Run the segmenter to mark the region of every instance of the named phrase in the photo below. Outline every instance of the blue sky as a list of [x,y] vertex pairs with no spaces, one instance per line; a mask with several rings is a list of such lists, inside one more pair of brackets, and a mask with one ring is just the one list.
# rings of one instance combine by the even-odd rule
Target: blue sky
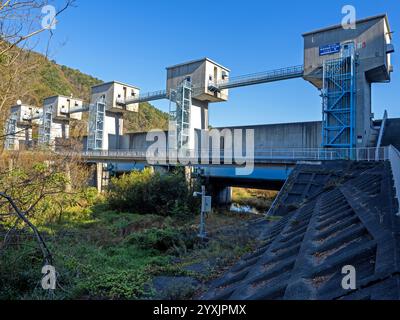
[[[139,86],[143,92],[165,89],[166,75],[165,66],[207,56],[231,69],[231,76],[240,75],[288,66],[303,64],[303,43],[301,34],[318,28],[340,23],[342,18],[341,9],[345,4],[355,5],[358,19],[369,16],[387,12],[393,31],[400,31],[400,6],[398,0],[378,1],[251,1],[210,1],[150,0],[146,1],[128,0],[100,1],[88,0],[77,0],[77,7],[70,9],[61,16],[52,42],[51,57],[59,63],[75,68],[106,81],[117,80]],[[231,90],[230,102],[213,104],[210,108],[210,124],[215,126],[242,125],[321,120],[321,102],[317,89],[302,79],[286,81]],[[397,63],[400,52],[399,33],[395,32],[393,42],[398,53],[393,56],[394,71],[391,84],[373,84],[373,111],[379,118],[387,107],[390,117],[400,117],[400,67]],[[153,103],[163,111],[168,111],[168,102],[162,101]]]

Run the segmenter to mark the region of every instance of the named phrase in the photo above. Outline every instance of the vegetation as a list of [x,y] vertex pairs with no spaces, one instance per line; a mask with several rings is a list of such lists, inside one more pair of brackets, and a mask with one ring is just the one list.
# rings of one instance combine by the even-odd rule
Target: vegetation
[[157,173],[153,173],[151,169],[146,169],[143,171],[134,171],[119,178],[112,178],[110,186],[108,199],[111,207],[121,211],[128,211],[149,214],[157,212],[163,215],[178,215],[183,216],[194,211],[194,203],[193,198],[182,172],[178,172],[168,175]]
[[[117,212],[109,209],[107,203],[89,208],[69,207],[62,219],[52,219],[56,222],[42,224],[41,229],[45,234],[50,249],[54,254],[54,264],[58,273],[58,287],[53,298],[58,299],[127,299],[150,298],[155,294],[149,285],[152,278],[160,275],[169,276],[194,276],[185,268],[189,265],[205,261],[210,273],[203,273],[196,275],[200,281],[216,276],[221,270],[247,252],[253,249],[254,245],[249,233],[237,226],[234,232],[225,234],[219,230],[206,247],[197,237],[197,218],[193,216],[186,220],[180,218]],[[20,244],[11,248],[0,259],[0,266],[2,270],[0,277],[0,299],[39,299],[50,298],[40,287],[41,258],[34,242],[29,239],[19,239]],[[213,229],[220,229],[237,222],[237,216],[219,215],[209,218]],[[184,293],[170,292],[176,298],[184,298],[180,294],[193,295],[193,291]]]
[[[56,154],[44,149],[7,153],[0,149],[0,299],[134,299],[156,297],[151,281],[158,276],[190,276],[202,281],[208,280],[255,246],[247,220],[252,217],[228,214],[212,214],[208,219],[209,243],[202,242],[197,238],[199,204],[195,202],[181,172],[163,175],[147,170],[112,179],[109,193],[100,197],[95,189],[88,187],[87,182],[91,172],[84,166],[75,151],[81,147],[70,139],[63,153]],[[24,102],[40,106],[45,97],[58,94],[75,96],[88,100],[90,87],[102,81],[65,66],[58,65],[29,47],[29,40],[47,29],[32,30],[37,12],[46,4],[46,0],[33,1],[11,0],[0,5],[0,91],[0,133],[9,109],[19,98]],[[155,128],[166,129],[168,116],[149,104],[141,104],[139,115],[133,114],[129,116],[125,131],[141,131]],[[45,291],[41,287],[43,265],[53,265],[57,272],[57,287],[55,291]],[[188,286],[182,291],[169,291],[169,298],[187,298],[193,296],[195,288]],[[72,4],[74,0],[66,0],[58,15]],[[208,272],[195,272],[198,265],[207,267]]]
[[[17,100],[30,95],[32,91],[31,85],[31,81],[37,80],[42,61],[38,59],[38,55],[33,53],[33,47],[39,34],[45,34],[56,22],[54,18],[47,26],[38,23],[42,8],[49,4],[50,0],[34,0],[30,1],[20,0],[8,0],[6,1],[0,1],[0,100],[0,132],[3,132],[5,119],[7,118],[9,109]],[[59,3],[59,10],[55,13],[58,19],[63,12],[73,5],[74,0],[65,0]]]
[[[58,65],[55,61],[50,61],[43,55],[33,52],[27,52],[21,51],[26,65],[36,66],[31,71],[26,73],[24,81],[17,90],[21,94],[16,98],[20,99],[25,103],[37,106],[41,106],[45,98],[54,95],[61,95],[78,97],[86,101],[90,101],[90,91],[92,86],[102,83],[103,81],[74,69],[62,65]],[[154,129],[166,130],[168,127],[168,114],[159,110],[149,103],[145,102],[140,104],[139,113],[128,113],[123,125],[126,132],[142,132]],[[10,101],[10,106],[16,102]],[[2,78],[0,72],[0,80]]]
[[[7,110],[19,100],[35,106],[42,106],[43,100],[47,97],[57,95],[72,96],[80,98],[87,102],[90,101],[90,92],[92,86],[102,83],[103,81],[66,66],[57,64],[54,60],[50,61],[46,56],[31,50],[15,47],[0,55],[0,110]],[[149,103],[145,102],[140,104],[139,113],[128,113],[123,125],[126,132],[142,132],[154,129],[166,130],[168,127],[168,114],[159,110]],[[8,112],[0,113],[0,130],[3,125]],[[2,41],[0,33],[0,53],[8,44]]]
[[169,117],[167,113],[161,111],[153,106],[149,102],[144,102],[139,105],[139,113],[129,113],[124,120],[124,126],[126,132],[145,132],[156,129],[163,130],[168,130],[168,121]]
[[[184,276],[195,278],[201,282],[217,276],[221,271],[245,253],[251,251],[256,244],[246,222],[251,216],[225,213],[213,213],[207,220],[210,241],[206,244],[197,239],[198,223],[197,205],[190,209],[189,193],[184,179],[180,172],[162,175],[146,170],[113,179],[110,192],[102,196],[97,195],[94,189],[85,186],[80,192],[63,194],[59,193],[43,199],[31,218],[42,235],[53,256],[53,263],[58,273],[58,286],[54,294],[49,296],[40,286],[43,258],[32,232],[20,225],[21,231],[12,235],[7,248],[0,248],[0,299],[138,299],[155,297],[156,293],[152,287],[152,279],[161,275],[169,277]],[[185,290],[170,290],[165,294],[178,299],[194,296],[196,288],[186,287]],[[0,233],[9,231],[11,226],[6,219],[0,219]],[[150,187],[160,191],[160,195],[155,198],[144,196]],[[195,272],[189,267],[203,265],[201,272]],[[68,178],[62,177],[63,184]],[[31,193],[37,193],[32,187]],[[25,176],[22,170],[19,175]],[[116,198],[118,192],[120,200]]]
[[31,93],[21,99],[37,106],[41,106],[44,98],[57,94],[61,95],[78,97],[86,101],[90,101],[90,88],[102,82],[101,80],[82,73],[78,70],[56,64],[54,61],[50,61],[45,57],[39,54],[32,54],[32,59],[40,60],[40,66],[36,74],[32,75],[30,83]]
[[251,189],[241,188],[233,188],[233,194],[232,201],[240,205],[249,206],[257,209],[258,211],[263,212],[270,208],[274,199],[278,192],[266,190]]

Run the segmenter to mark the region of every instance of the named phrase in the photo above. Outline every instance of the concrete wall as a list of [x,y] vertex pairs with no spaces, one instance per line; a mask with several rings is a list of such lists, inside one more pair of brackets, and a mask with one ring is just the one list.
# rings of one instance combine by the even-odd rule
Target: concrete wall
[[340,43],[343,51],[343,44],[353,42],[357,59],[356,78],[356,118],[355,139],[357,147],[362,147],[369,146],[373,132],[371,128],[372,111],[371,100],[371,83],[376,82],[381,82],[390,80],[390,54],[387,54],[387,45],[391,40],[388,34],[389,27],[386,16],[378,16],[358,21],[355,29],[344,29],[340,26],[318,30],[303,35],[304,37],[304,78],[320,89],[323,87],[322,75],[323,77],[322,67],[325,61],[335,59],[340,57],[342,52],[320,56],[319,50],[321,46]]
[[69,137],[69,125],[67,122],[61,121],[53,121],[53,123],[51,129],[51,133],[50,140],[53,141],[56,139],[68,139]]
[[[16,116],[17,122],[28,124],[28,122],[23,118],[26,117],[30,117],[37,116],[41,110],[42,109],[37,107],[26,105],[16,105],[16,106],[11,107],[10,114],[14,114]],[[39,124],[41,120],[33,120],[32,122],[35,124]]]
[[[320,56],[319,52],[319,48],[326,45],[338,43],[342,44],[352,41],[355,45],[359,61],[364,64],[364,71],[369,71],[387,65],[388,61],[386,51],[386,43],[391,40],[384,32],[389,29],[386,20],[382,15],[376,18],[362,20],[356,24],[356,29],[349,29],[345,30],[341,26],[318,30],[303,35],[304,37],[304,76],[308,81],[313,81],[314,70],[322,67],[324,61],[339,58],[341,53]],[[381,79],[370,79],[374,81],[380,81],[387,80],[389,76],[388,70],[386,70],[386,80],[383,73]],[[318,82],[312,82],[320,88],[322,88]]]
[[[224,90],[220,93],[214,93],[208,90],[208,85],[210,81],[215,82],[222,80],[223,73],[229,76],[230,70],[216,63],[209,59],[206,58],[173,66],[167,68],[167,92],[178,87],[182,81],[189,77],[190,78],[194,88],[193,92],[193,96],[195,99],[203,101],[216,102],[226,101],[228,98],[228,90]],[[215,67],[216,73],[214,70]]]
[[[139,96],[140,92],[139,88],[129,85],[113,81],[115,82],[111,82],[102,84],[92,87],[91,94],[91,104],[98,102],[104,95],[106,102],[107,110],[115,112],[123,112],[124,110],[121,106],[117,105],[117,100],[125,100],[126,98],[130,98]],[[126,107],[126,111],[134,112],[138,112],[139,104],[131,104]]]
[[188,63],[170,67],[167,68],[167,82],[166,84],[167,92],[177,88],[183,80],[185,80],[188,76],[191,78],[191,82],[196,85],[204,85],[205,73],[204,61],[196,61],[194,62]]
[[[322,140],[321,134],[322,130],[322,121],[315,121],[313,122],[285,123],[281,124],[260,125],[250,126],[227,127],[229,129],[244,129],[242,130],[250,129],[254,129],[255,139],[255,148],[321,148]],[[243,136],[245,137],[245,132],[243,132]],[[221,130],[225,128],[217,128]]]
[[381,145],[383,146],[387,146],[392,145],[399,150],[400,150],[400,118],[395,118],[391,119],[387,119],[385,127]]
[[66,120],[71,119],[82,120],[82,113],[76,113],[68,115],[61,113],[64,112],[69,112],[69,110],[76,108],[81,108],[83,105],[83,100],[64,96],[52,96],[54,97],[49,97],[44,100],[43,104],[43,108],[53,107],[53,120]]
[[[236,129],[254,129],[255,133],[255,148],[321,148],[322,140],[321,136],[322,124],[319,120],[313,122],[288,123],[280,124],[261,125],[249,126],[242,126],[222,128],[215,128],[220,130],[227,129],[235,130]],[[123,149],[138,150],[146,150],[153,142],[146,142],[146,133],[132,133],[121,137],[121,145]],[[243,132],[244,137],[243,141],[245,141],[245,132]],[[192,141],[198,146],[198,142]]]
[[209,124],[208,121],[208,110],[209,106],[207,102],[204,102],[193,98],[192,103],[191,113],[190,128],[190,134],[189,149],[195,149],[196,144],[196,140],[195,135],[196,130],[208,129]]
[[[214,63],[210,61],[206,61],[205,68],[206,68],[205,73],[205,80],[206,88],[208,88],[208,84],[211,80],[211,82],[217,83],[223,80],[227,80],[229,77],[230,71],[226,68]],[[223,90],[218,93],[213,93],[207,89],[206,91],[207,95],[211,95],[213,96],[210,101],[212,102],[217,101],[215,102],[227,101],[229,97],[229,90]],[[206,95],[204,98],[207,99]]]
[[[123,135],[118,137],[119,148],[117,148],[117,136],[114,134],[108,134],[108,138],[110,150],[120,149],[121,150],[135,150],[144,151],[148,149],[154,142],[150,141],[150,142],[146,141],[147,131],[142,133],[131,133]],[[162,132],[166,136],[167,138],[167,132]]]
[[14,142],[14,150],[23,150],[29,148],[32,144],[32,129],[26,126],[21,125],[17,125],[16,130],[16,132],[19,132],[15,135]]
[[112,150],[121,149],[120,142],[123,132],[123,119],[121,115],[116,113],[111,113],[107,112],[105,118],[104,128],[103,147],[104,150]]

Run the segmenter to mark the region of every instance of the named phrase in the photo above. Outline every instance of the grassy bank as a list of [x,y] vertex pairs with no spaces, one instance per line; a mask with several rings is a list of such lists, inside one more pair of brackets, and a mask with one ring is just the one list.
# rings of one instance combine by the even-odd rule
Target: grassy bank
[[243,188],[233,188],[233,194],[232,198],[233,202],[241,205],[248,206],[252,207],[256,209],[260,212],[264,212],[269,209],[273,201],[277,194],[276,191],[263,190]]
[[[207,225],[211,240],[206,245],[196,238],[198,221],[197,216],[185,220],[157,215],[146,215],[116,212],[108,209],[106,205],[98,205],[85,211],[79,219],[77,215],[78,208],[70,208],[71,214],[60,223],[42,226],[49,247],[54,256],[54,264],[59,275],[59,286],[56,291],[55,299],[127,299],[152,298],[154,294],[151,289],[146,289],[152,278],[158,276],[193,276],[192,272],[184,267],[199,263],[204,263],[209,266],[208,274],[195,275],[201,282],[210,279],[245,253],[252,249],[254,244],[251,236],[238,226],[235,233],[222,231],[243,223],[250,218],[224,213],[215,213],[208,218]],[[2,274],[8,277],[2,277],[0,299],[36,299],[47,298],[39,284],[41,277],[41,261],[38,257],[36,245],[32,240],[25,240],[20,246],[11,248],[2,261],[7,263],[2,266]],[[189,296],[195,292],[185,292]]]

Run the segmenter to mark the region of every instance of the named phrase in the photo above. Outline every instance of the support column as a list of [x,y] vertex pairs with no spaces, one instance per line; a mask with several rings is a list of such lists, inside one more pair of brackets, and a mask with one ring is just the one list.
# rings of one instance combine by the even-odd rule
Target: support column
[[360,70],[360,71],[357,77],[357,84],[356,91],[357,89],[356,112],[356,122],[355,135],[356,143],[357,147],[368,147],[371,140],[372,121],[371,84],[367,79],[364,70]]
[[116,142],[116,148],[117,150],[120,149],[120,139],[122,135],[122,128],[123,124],[121,124],[121,115],[118,113],[116,113],[115,116],[115,134],[116,138],[115,144]]
[[208,130],[209,125],[208,102],[198,100],[193,97],[192,102],[190,116],[191,117],[190,126],[190,136],[191,134],[189,150],[190,149],[194,150],[198,142],[196,138],[196,130],[202,131],[203,130]]
[[193,167],[187,166],[185,166],[184,169],[184,173],[186,182],[190,192],[191,191],[192,191],[194,186],[193,183],[192,175],[193,171]]
[[217,203],[220,205],[230,205],[232,202],[232,187],[226,187],[220,189],[217,194]]
[[65,186],[65,192],[69,193],[69,191],[70,193],[72,189],[71,182],[71,172],[69,163],[67,162],[65,166],[65,173],[68,180],[68,181]]
[[96,166],[96,171],[95,178],[96,176],[95,182],[96,180],[96,186],[99,194],[100,193],[103,191],[103,171],[104,171],[103,167],[103,163],[97,163]]

